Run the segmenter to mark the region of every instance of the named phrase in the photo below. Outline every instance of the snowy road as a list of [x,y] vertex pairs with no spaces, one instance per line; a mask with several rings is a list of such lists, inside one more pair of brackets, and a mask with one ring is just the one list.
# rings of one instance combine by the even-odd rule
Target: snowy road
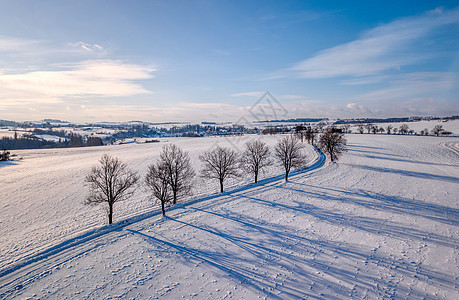
[[65,299],[122,298],[147,298],[252,299],[256,298],[287,299],[400,298],[459,299],[459,205],[457,193],[459,185],[459,156],[456,147],[458,140],[449,138],[358,135],[349,135],[349,150],[338,163],[321,168],[322,159],[305,172],[294,174],[287,183],[279,177],[270,177],[254,186],[243,186],[223,195],[210,196],[169,211],[166,219],[149,212],[118,225],[117,230],[93,229],[82,236],[60,244],[21,266],[0,273],[1,295],[5,297]]

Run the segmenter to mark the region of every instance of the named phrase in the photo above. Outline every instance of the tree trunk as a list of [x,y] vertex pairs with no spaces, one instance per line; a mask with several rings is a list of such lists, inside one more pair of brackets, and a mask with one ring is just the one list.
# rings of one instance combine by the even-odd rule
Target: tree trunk
[[290,172],[286,171],[285,176],[285,181],[288,181],[288,177],[289,173]]
[[223,181],[224,180],[220,179],[220,192],[223,193],[224,189],[223,185]]
[[173,190],[173,204],[176,204],[177,200],[177,191],[175,190]]
[[255,172],[255,183],[257,183],[258,179],[258,172]]
[[113,204],[109,203],[109,212],[108,216],[109,220],[109,224],[112,224],[113,206]]
[[162,215],[165,216],[165,205],[164,201],[161,201],[161,203]]

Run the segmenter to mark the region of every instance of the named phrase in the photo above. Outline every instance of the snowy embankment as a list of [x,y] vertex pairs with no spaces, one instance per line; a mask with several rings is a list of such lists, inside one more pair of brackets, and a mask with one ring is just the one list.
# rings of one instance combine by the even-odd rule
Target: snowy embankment
[[[440,298],[457,299],[459,267],[459,205],[457,193],[459,185],[459,140],[455,138],[348,134],[349,150],[338,163],[292,175],[288,183],[279,177],[265,180],[256,185],[249,185],[249,178],[241,182],[231,182],[232,190],[222,195],[215,194],[205,197],[217,189],[209,181],[196,184],[200,189],[195,197],[198,201],[180,205],[169,211],[167,219],[156,215],[133,218],[127,223],[119,223],[112,227],[119,230],[94,229],[106,220],[101,210],[80,205],[86,192],[81,182],[88,169],[106,151],[127,161],[134,169],[141,170],[158,154],[161,144],[128,145],[106,148],[23,151],[24,160],[2,167],[2,181],[8,180],[0,195],[2,201],[1,236],[2,270],[6,269],[17,258],[27,259],[44,255],[28,265],[3,275],[0,279],[0,294],[10,297],[53,298],[180,298],[219,299],[227,297],[253,299],[258,297],[281,298]],[[144,201],[140,192],[136,199],[117,205],[114,219],[127,218],[131,215],[151,211],[151,203]],[[178,145],[189,151],[198,169],[197,156],[217,139],[174,139]],[[82,232],[88,234],[72,241],[78,246],[66,247],[65,240]],[[51,242],[58,243],[56,252],[41,252]],[[273,167],[264,178],[271,178],[282,171]],[[275,142],[275,137],[266,139],[272,146]],[[308,147],[311,158],[314,152]]]

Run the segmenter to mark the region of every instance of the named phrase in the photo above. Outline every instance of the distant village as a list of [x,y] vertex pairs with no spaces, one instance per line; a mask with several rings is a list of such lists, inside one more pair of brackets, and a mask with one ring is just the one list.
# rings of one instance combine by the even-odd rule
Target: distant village
[[[156,138],[173,137],[190,137],[223,136],[250,134],[268,134],[291,133],[300,134],[310,128],[319,132],[324,126],[334,125],[340,130],[346,133],[352,133],[351,125],[356,126],[355,132],[382,133],[388,129],[376,126],[372,124],[389,123],[406,123],[427,120],[440,120],[444,122],[459,119],[459,115],[444,118],[434,117],[415,117],[379,119],[371,118],[329,120],[328,118],[305,118],[262,121],[246,124],[203,122],[199,124],[175,123],[154,123],[138,121],[134,121],[123,123],[110,123],[76,124],[59,120],[47,119],[37,122],[20,122],[0,120],[0,150],[32,149],[41,148],[55,148],[97,146],[112,144],[135,143],[144,143],[157,142]],[[403,127],[399,134],[413,134],[427,135],[427,132],[416,132]],[[452,133],[443,129],[442,135],[447,135]],[[396,128],[392,133],[398,133]]]

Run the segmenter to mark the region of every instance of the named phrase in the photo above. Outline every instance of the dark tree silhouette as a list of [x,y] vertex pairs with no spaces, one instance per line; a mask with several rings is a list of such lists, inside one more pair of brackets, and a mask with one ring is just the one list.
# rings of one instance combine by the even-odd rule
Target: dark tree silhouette
[[306,132],[306,127],[305,127],[302,125],[297,125],[295,128],[295,135],[302,141],[300,142],[304,142],[305,134],[306,134],[305,130]]
[[290,172],[292,168],[297,168],[301,167],[306,163],[306,159],[302,151],[304,147],[296,138],[290,137],[285,137],[278,141],[275,147],[274,152],[275,156],[280,163],[285,169],[285,180],[288,181],[288,177]]
[[431,132],[437,136],[439,136],[444,130],[442,125],[435,125]]
[[269,148],[264,142],[256,140],[257,141],[250,141],[245,144],[245,149],[242,154],[241,161],[241,165],[244,170],[253,174],[255,183],[257,183],[258,179],[259,172],[263,170],[267,166],[272,162],[269,158],[270,154]]
[[162,162],[159,161],[149,166],[147,174],[145,178],[145,183],[147,187],[151,193],[151,198],[159,200],[161,207],[162,213],[165,217],[165,205],[170,202],[173,198],[172,192],[169,181],[169,174],[168,167]]
[[388,125],[386,128],[387,135],[388,134],[390,134],[393,127],[392,125]]
[[365,126],[366,130],[367,128],[367,133],[370,133],[372,129],[374,126],[374,124],[372,123],[369,123],[365,124]]
[[310,144],[314,145],[316,139],[317,133],[317,131],[313,128],[310,126],[309,126],[306,128],[305,135],[306,138]]
[[86,177],[85,182],[89,185],[90,193],[86,199],[85,204],[97,204],[106,202],[108,205],[108,214],[109,224],[112,224],[113,214],[113,207],[116,202],[125,200],[131,197],[135,190],[134,188],[137,183],[139,178],[137,173],[131,170],[117,158],[112,157],[108,154],[104,154],[99,161],[101,165],[94,166]]
[[359,125],[357,131],[361,134],[365,133],[364,132],[364,126],[363,125]]
[[191,190],[192,185],[192,181],[195,176],[195,173],[191,165],[191,162],[188,153],[184,151],[180,148],[173,144],[163,146],[160,156],[160,162],[165,165],[166,171],[167,179],[172,191],[173,197],[172,203],[175,204],[177,201],[177,197],[182,196],[188,194]]
[[103,144],[103,142],[101,138],[99,137],[90,136],[87,138],[86,145],[89,146],[102,146]]
[[404,124],[402,124],[399,128],[399,130],[398,130],[400,134],[408,134],[409,130],[409,129],[408,125]]
[[371,128],[371,132],[374,134],[376,134],[379,130],[379,128],[375,125],[374,124]]
[[420,134],[422,135],[426,135],[426,137],[429,133],[429,131],[426,127],[425,129],[421,130]]
[[10,156],[10,152],[5,149],[1,152],[3,153],[0,153],[0,161],[5,161],[9,160]]
[[239,162],[237,155],[235,151],[229,148],[217,146],[217,147],[203,153],[199,158],[203,163],[203,167],[201,170],[201,177],[206,178],[211,178],[218,179],[220,184],[220,192],[223,193],[224,189],[224,180],[228,178],[234,178],[240,176],[238,165],[239,167],[238,161]]
[[351,133],[351,126],[350,124],[346,124],[342,126],[342,129],[344,133]]
[[346,150],[345,146],[347,141],[346,140],[343,133],[337,130],[333,127],[328,127],[320,137],[319,142],[319,146],[322,150],[330,155],[331,162],[337,160],[340,155]]

